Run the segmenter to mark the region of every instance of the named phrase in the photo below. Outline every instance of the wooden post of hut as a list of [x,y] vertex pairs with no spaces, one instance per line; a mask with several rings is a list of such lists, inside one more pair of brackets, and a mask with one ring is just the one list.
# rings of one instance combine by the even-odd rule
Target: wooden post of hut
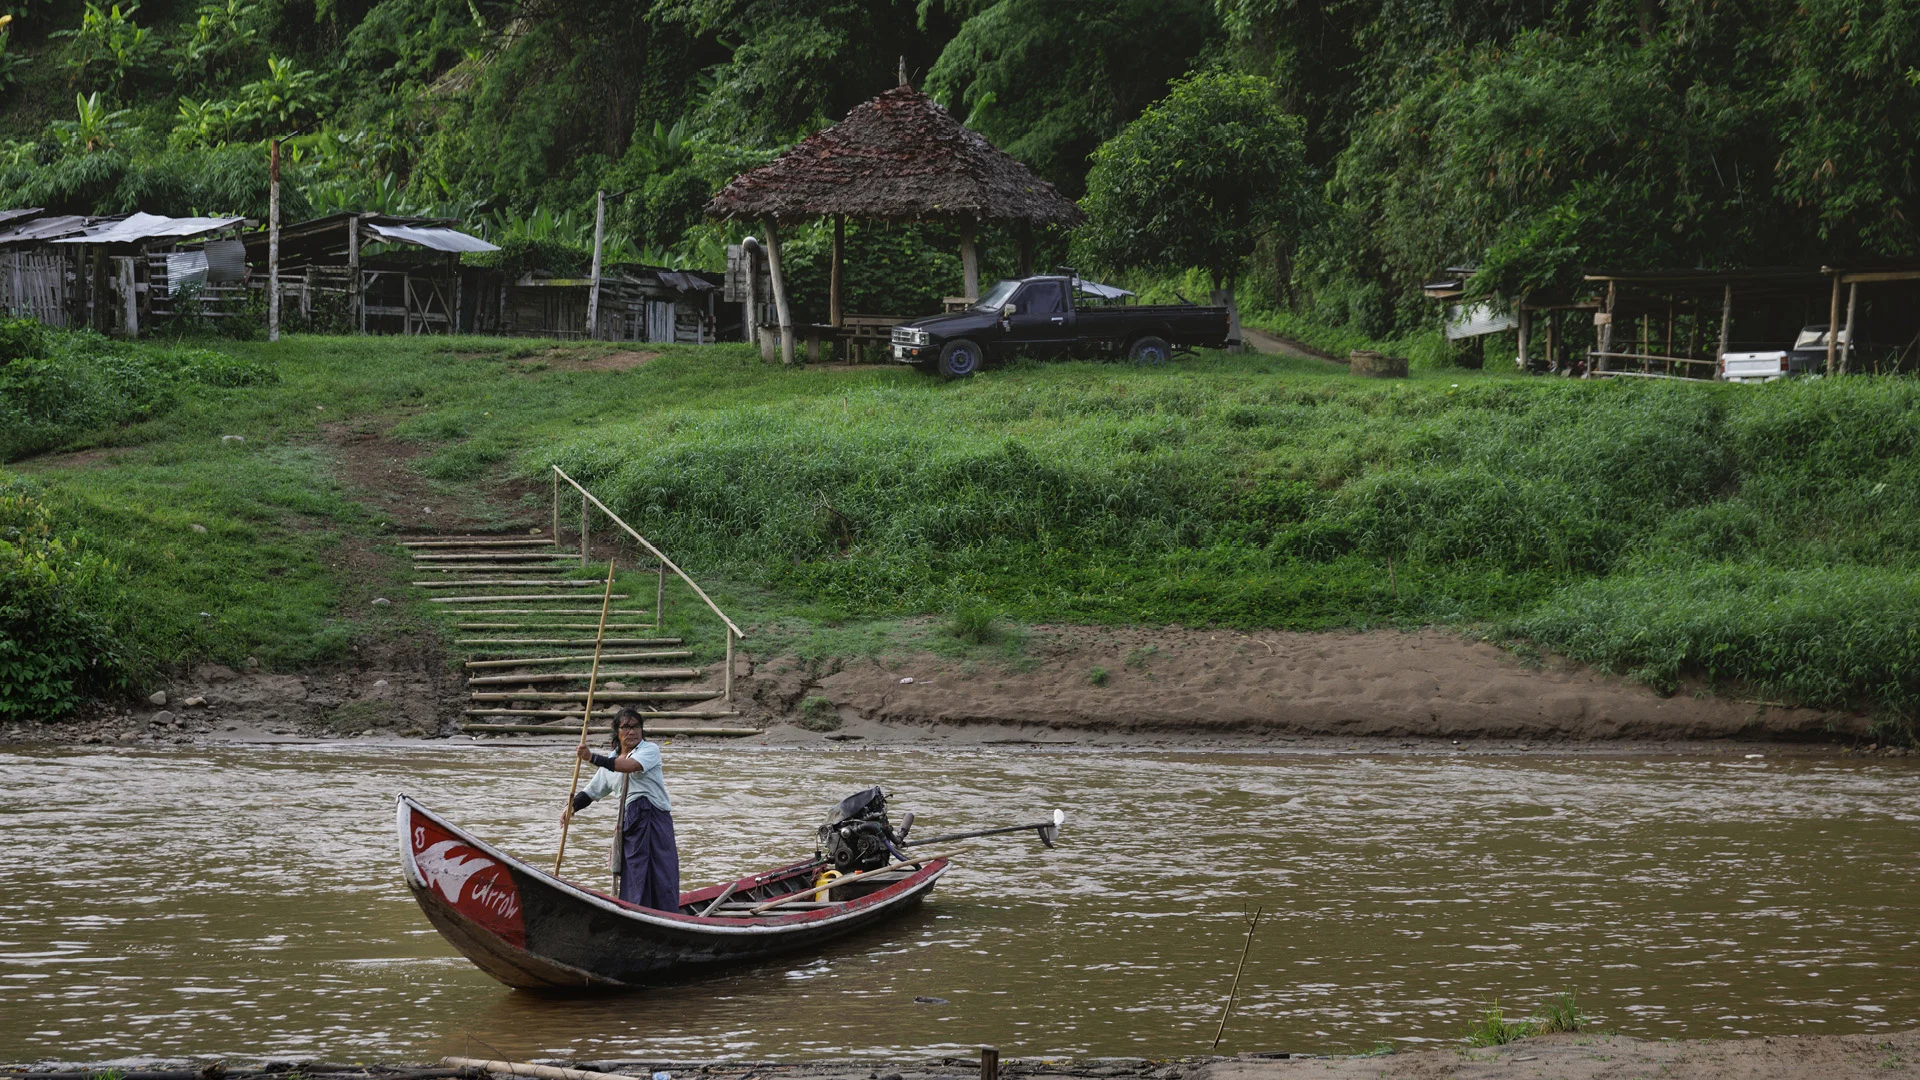
[[590,282],[587,306],[585,335],[588,340],[599,339],[598,322],[602,274],[602,250],[604,230],[605,194],[603,189],[596,192],[596,211]]
[[779,329],[781,357],[783,365],[793,365],[795,358],[794,330],[781,261],[780,242],[777,225],[773,218],[769,217],[764,223],[767,240],[767,249],[770,277]]
[[364,293],[361,280],[360,237],[360,214],[354,213],[348,218],[348,250],[347,254],[349,317],[357,333],[365,335],[366,329]]
[[1833,274],[1832,281],[1829,320],[1827,326],[1827,344],[1824,374],[1833,375],[1835,371],[1837,337],[1841,288],[1840,274]]
[[279,138],[270,141],[270,164],[269,255],[268,341],[277,342],[279,338],[280,310],[279,261],[280,217],[280,199]]
[[844,225],[844,215],[836,214],[832,217],[832,242],[830,271],[829,320],[831,325],[837,328],[844,326],[843,297]]
[[967,301],[976,301],[979,297],[979,262],[976,241],[976,221],[970,216],[962,218],[960,222],[960,239],[964,286],[962,290]]

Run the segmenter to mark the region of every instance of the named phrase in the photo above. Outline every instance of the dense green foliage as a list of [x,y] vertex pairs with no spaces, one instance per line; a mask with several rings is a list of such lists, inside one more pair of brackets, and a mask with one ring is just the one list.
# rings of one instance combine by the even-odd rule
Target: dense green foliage
[[89,696],[121,690],[129,673],[124,640],[125,626],[114,619],[115,599],[120,589],[119,568],[96,553],[75,546],[55,533],[52,515],[31,483],[0,471],[0,689],[0,719],[34,718],[67,713]]
[[[1306,188],[1226,227],[1263,237],[1237,278],[1295,314],[1378,338],[1411,332],[1435,320],[1415,286],[1439,267],[1466,262],[1502,291],[1577,283],[1580,267],[1832,264],[1920,252],[1914,174],[1920,130],[1900,118],[1920,113],[1920,9],[1914,0],[1760,0],[1751,4],[1404,0],[1128,0],[1092,5],[1030,0],[394,0],[147,0],[142,4],[23,0],[0,35],[0,202],[103,212],[265,211],[263,138],[291,131],[289,215],[346,207],[462,215],[502,237],[543,211],[554,219],[589,220],[594,190],[617,191],[610,227],[631,256],[717,267],[723,244],[748,228],[704,223],[700,208],[724,180],[893,84],[899,64],[960,116],[1073,197],[1084,193],[1099,150],[1192,72],[1265,77],[1270,105],[1299,119]],[[850,251],[854,277],[929,271],[950,240],[937,228]],[[1104,152],[1110,164],[1128,153],[1172,174],[1192,169],[1179,144],[1138,132]],[[989,260],[1013,238],[987,236]],[[579,259],[578,229],[563,244]]]
[[175,406],[186,387],[245,387],[272,381],[276,377],[269,368],[200,347],[135,347],[105,339],[97,334],[44,331],[27,319],[0,319],[0,463],[56,447],[89,430],[151,418]]
[[1074,237],[1075,262],[1102,270],[1198,268],[1210,274],[1214,286],[1232,289],[1242,266],[1263,238],[1285,252],[1295,247],[1303,220],[1312,219],[1315,197],[1307,185],[1300,119],[1280,112],[1270,82],[1250,75],[1202,74],[1177,82],[1166,99],[1150,108],[1095,153],[1084,204],[1089,219]]

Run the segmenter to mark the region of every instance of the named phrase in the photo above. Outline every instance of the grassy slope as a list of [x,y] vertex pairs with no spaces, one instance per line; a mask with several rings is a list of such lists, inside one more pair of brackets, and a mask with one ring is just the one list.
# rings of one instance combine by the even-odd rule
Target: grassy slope
[[[159,659],[252,654],[281,667],[343,659],[356,634],[398,632],[341,618],[365,583],[328,565],[338,531],[376,537],[382,524],[344,496],[316,440],[319,419],[382,425],[433,450],[417,466],[455,488],[490,472],[566,466],[706,582],[760,640],[812,635],[806,650],[871,648],[892,639],[889,618],[983,603],[1012,619],[1317,627],[1480,625],[1665,685],[1699,672],[1766,694],[1828,706],[1858,704],[1910,719],[1920,698],[1920,384],[1864,379],[1756,387],[1569,382],[1446,371],[1386,385],[1279,358],[1208,357],[1153,370],[1091,364],[1024,366],[951,385],[898,369],[784,371],[759,365],[743,347],[675,350],[634,372],[543,370],[528,342],[317,339],[222,347],[278,365],[279,386],[204,393],[169,416],[95,437],[138,448],[109,466],[37,467],[70,520],[132,567]],[[219,443],[226,432],[247,435],[244,450]],[[520,516],[544,518],[540,499]]]

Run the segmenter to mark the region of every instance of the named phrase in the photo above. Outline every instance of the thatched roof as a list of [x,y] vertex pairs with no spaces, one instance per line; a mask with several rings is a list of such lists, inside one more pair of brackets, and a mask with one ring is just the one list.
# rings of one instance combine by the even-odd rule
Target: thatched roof
[[1015,159],[957,121],[927,95],[903,84],[853,109],[842,122],[811,135],[775,160],[736,177],[705,208],[709,217],[801,221],[836,214],[879,220],[915,220],[969,216],[977,219],[1075,225],[1085,217],[1077,206]]

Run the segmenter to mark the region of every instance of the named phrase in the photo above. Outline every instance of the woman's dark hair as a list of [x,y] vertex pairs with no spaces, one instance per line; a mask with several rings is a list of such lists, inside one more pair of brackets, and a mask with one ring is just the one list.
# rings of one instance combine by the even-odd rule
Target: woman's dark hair
[[612,722],[612,745],[617,751],[620,745],[619,729],[626,720],[630,718],[639,723],[641,736],[645,736],[644,718],[638,710],[631,707],[624,707],[616,712]]

